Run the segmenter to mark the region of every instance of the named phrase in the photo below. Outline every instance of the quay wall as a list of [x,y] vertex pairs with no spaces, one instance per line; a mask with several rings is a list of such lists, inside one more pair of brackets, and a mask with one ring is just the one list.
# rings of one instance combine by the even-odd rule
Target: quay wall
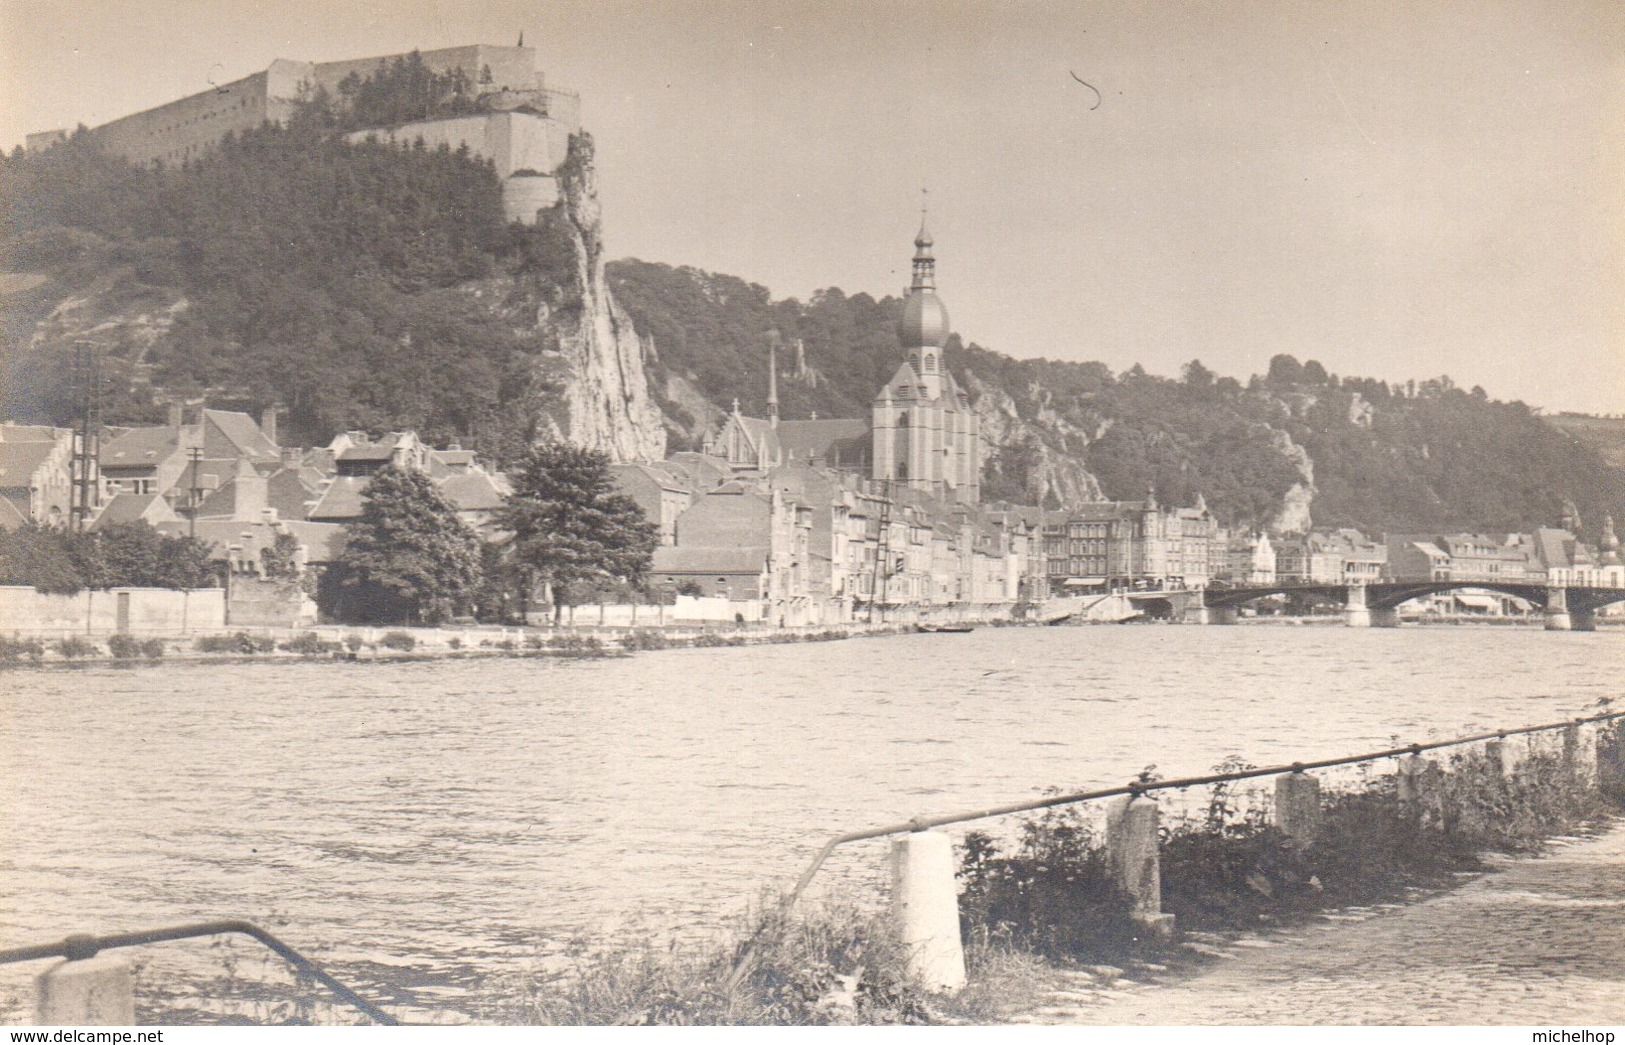
[[172,635],[223,630],[226,625],[225,591],[221,589],[176,590],[143,588],[120,588],[82,591],[74,595],[43,594],[30,587],[0,585],[0,633],[24,637],[61,638],[76,635],[104,635],[122,633],[141,635]]

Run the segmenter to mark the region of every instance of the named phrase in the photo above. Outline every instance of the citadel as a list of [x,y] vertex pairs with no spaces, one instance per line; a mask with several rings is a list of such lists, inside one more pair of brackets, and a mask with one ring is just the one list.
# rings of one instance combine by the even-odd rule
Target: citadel
[[[469,106],[481,110],[478,114],[416,121],[392,127],[360,130],[349,135],[353,141],[371,137],[408,143],[421,139],[430,149],[443,144],[454,150],[466,146],[474,156],[492,161],[502,182],[506,218],[528,223],[559,198],[555,172],[567,155],[570,136],[581,129],[579,95],[547,86],[533,47],[513,46],[472,45],[413,53],[430,72],[457,76],[468,85]],[[200,157],[226,136],[289,119],[299,102],[320,92],[342,99],[362,79],[410,56],[391,55],[326,63],[275,60],[265,71],[90,129],[91,138],[104,150],[135,163],[176,166]],[[67,138],[65,129],[27,135],[27,151],[44,149]]]

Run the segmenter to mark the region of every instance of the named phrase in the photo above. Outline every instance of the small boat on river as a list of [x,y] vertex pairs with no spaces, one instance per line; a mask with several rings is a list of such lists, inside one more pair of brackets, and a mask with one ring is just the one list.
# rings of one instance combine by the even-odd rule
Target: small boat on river
[[928,624],[923,623],[916,625],[918,631],[925,633],[968,633],[974,631],[974,626],[969,624],[955,623]]

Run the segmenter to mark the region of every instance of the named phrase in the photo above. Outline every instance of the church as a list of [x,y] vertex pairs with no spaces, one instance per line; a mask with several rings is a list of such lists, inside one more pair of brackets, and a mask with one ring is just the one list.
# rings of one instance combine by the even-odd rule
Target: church
[[873,398],[870,419],[782,420],[778,416],[776,338],[770,346],[768,418],[744,417],[736,399],[730,416],[705,452],[726,459],[735,471],[761,473],[795,461],[846,471],[860,471],[890,488],[908,488],[941,500],[970,505],[979,503],[983,448],[978,421],[966,394],[943,364],[942,355],[950,330],[946,309],[936,292],[933,241],[923,221],[915,242],[911,281],[898,325],[899,339],[907,355],[890,380]]

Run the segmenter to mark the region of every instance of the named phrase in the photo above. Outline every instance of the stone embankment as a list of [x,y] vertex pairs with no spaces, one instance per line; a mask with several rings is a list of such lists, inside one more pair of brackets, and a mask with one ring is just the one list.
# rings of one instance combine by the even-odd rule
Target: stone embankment
[[1065,1025],[1625,1025],[1625,818],[1616,817],[1595,837],[1554,837],[1539,856],[1496,859],[1487,874],[1471,875],[1463,886],[1408,904],[1384,904],[1325,914],[1315,923],[1265,935],[1230,937],[1188,933],[1183,946],[1196,968],[1147,964],[1125,970],[1105,966],[1060,972],[1042,1005],[1011,1022]]
[[115,663],[336,660],[345,661],[391,661],[536,656],[592,657],[653,650],[809,642],[916,632],[914,622],[884,623],[850,622],[832,626],[770,627],[765,625],[630,627],[613,626],[432,628],[357,627],[324,625],[307,628],[245,628],[180,636],[158,635],[129,642],[128,652],[113,653],[114,636],[104,635],[58,640],[0,638],[0,667],[79,667],[111,662]]

